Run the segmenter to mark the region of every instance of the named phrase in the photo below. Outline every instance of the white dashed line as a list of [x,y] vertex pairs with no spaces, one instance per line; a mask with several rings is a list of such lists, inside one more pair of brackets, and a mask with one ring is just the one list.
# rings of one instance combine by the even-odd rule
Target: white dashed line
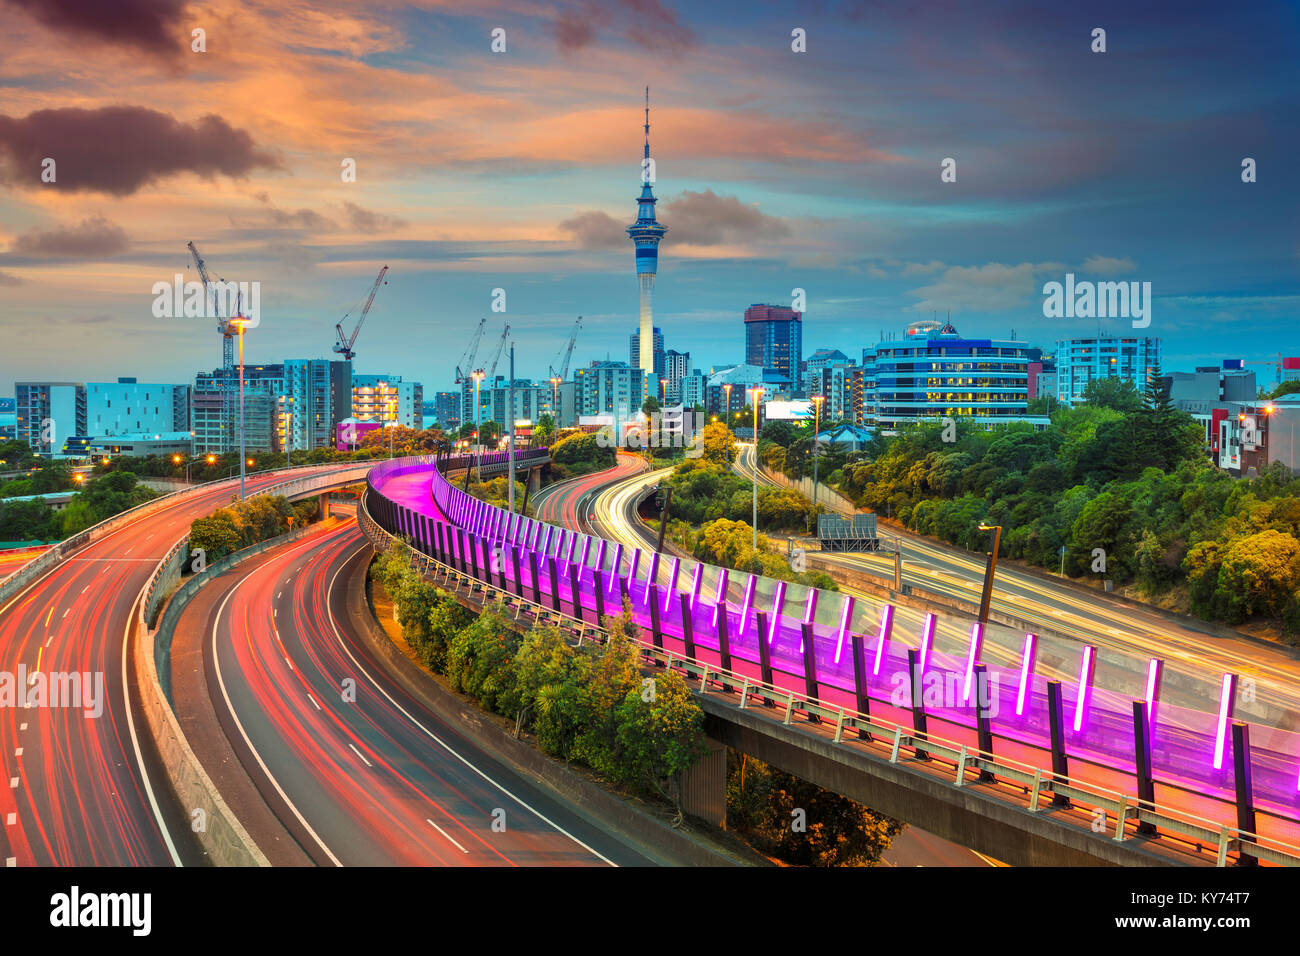
[[16,789],[19,785],[19,777],[12,777],[10,780],[11,789]]
[[90,584],[86,584],[88,585],[84,586],[80,593],[83,594],[88,590]]
[[15,756],[20,758],[23,754],[23,748],[20,747],[15,749]]
[[310,693],[306,694],[318,711],[322,709],[318,702],[314,698]]
[[283,592],[279,591],[278,593],[277,591],[277,599],[278,601],[281,597]]
[[357,755],[361,759],[365,762],[367,766],[373,766],[370,761],[365,758],[364,756],[353,744],[349,743],[348,745]]
[[431,819],[426,818],[426,821],[448,840],[464,853],[470,852]]
[[291,670],[294,670],[293,666],[291,662],[287,656],[284,657],[284,658],[287,664]]
[[14,812],[12,812],[7,815],[7,825],[11,826],[16,824],[17,818],[17,814]]
[[61,617],[61,620],[66,618],[70,610],[70,608],[66,609]]
[[6,860],[6,867],[16,867],[16,858],[12,857],[8,857]]
[[21,723],[19,727],[20,731],[25,731],[27,728],[27,723]]

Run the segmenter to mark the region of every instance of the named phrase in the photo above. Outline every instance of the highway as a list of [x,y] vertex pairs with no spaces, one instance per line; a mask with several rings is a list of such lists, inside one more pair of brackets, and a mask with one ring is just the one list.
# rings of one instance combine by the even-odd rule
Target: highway
[[[256,787],[269,810],[311,862],[320,865],[423,865],[470,866],[645,865],[653,861],[482,750],[460,727],[444,721],[376,659],[347,608],[347,589],[355,575],[364,575],[372,548],[350,515],[340,522],[236,567],[212,581],[182,617],[173,654],[178,669],[190,669],[201,654],[203,679],[176,675],[177,708],[187,729],[210,703],[242,771]],[[200,734],[192,736],[197,751],[235,807],[249,805],[211,741]],[[255,813],[240,815],[255,833],[264,826]],[[355,694],[349,700],[344,681],[355,681]]]
[[[588,477],[601,481],[582,487],[581,498],[588,510],[571,507],[552,517],[539,511],[539,519],[586,532],[597,533],[609,540],[631,548],[655,546],[655,534],[637,517],[636,507],[646,487],[661,481],[670,469],[641,472],[633,469],[629,475],[613,470]],[[915,827],[908,827],[892,844],[881,860],[884,865],[903,867],[930,866],[996,866],[1000,864],[974,851],[942,839]],[[579,495],[575,492],[570,495],[571,506]]]
[[[1268,706],[1283,712],[1300,712],[1300,658],[1290,649],[1241,638],[1214,636],[1159,614],[1110,600],[1104,593],[1082,592],[1078,585],[1060,584],[1019,571],[1002,563],[996,571],[991,609],[1008,613],[1131,659],[1138,674],[1151,656],[1165,660],[1167,674],[1175,672],[1203,686],[1168,699],[1184,706],[1217,706],[1219,675],[1226,671],[1254,680],[1254,701],[1238,700],[1238,714],[1275,726],[1279,715],[1264,708]],[[913,533],[881,525],[882,538],[897,537],[900,546],[904,583],[970,602],[979,602],[985,566],[983,555],[948,546]],[[893,554],[825,554],[829,562],[893,580]],[[1019,636],[1007,629],[989,629],[986,656],[992,661],[1015,665],[1022,651]],[[755,472],[754,445],[741,445],[733,469],[751,481]],[[777,483],[760,471],[759,480],[767,485]]]
[[[127,638],[141,592],[159,560],[187,533],[192,520],[230,502],[238,481],[197,489],[163,510],[138,519],[66,558],[0,608],[0,667],[7,674],[62,671],[87,675],[82,685],[103,708],[100,716],[84,707],[0,706],[0,734],[5,786],[0,787],[0,855],[8,865],[167,865],[198,862],[202,859],[191,838],[189,822],[173,805],[138,710],[138,695],[128,677]],[[248,478],[250,492],[284,479],[269,472]]]
[[47,547],[25,548],[0,551],[0,582],[5,580],[20,569],[24,565],[38,557],[45,551]]
[[640,456],[619,453],[614,467],[605,470],[555,483],[543,489],[533,498],[534,514],[539,520],[586,532],[592,531],[589,522],[597,492],[606,485],[644,472],[648,466]]

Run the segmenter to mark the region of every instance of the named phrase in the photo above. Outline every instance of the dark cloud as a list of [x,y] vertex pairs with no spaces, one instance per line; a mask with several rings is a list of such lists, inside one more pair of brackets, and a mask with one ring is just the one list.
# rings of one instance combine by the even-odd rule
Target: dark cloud
[[670,229],[668,239],[680,243],[696,245],[716,245],[724,243],[785,236],[789,234],[789,227],[781,220],[763,213],[733,196],[721,196],[708,189],[702,192],[686,191],[673,200],[665,202],[662,208],[662,220]]
[[18,236],[14,244],[14,251],[30,256],[81,258],[89,259],[113,256],[125,251],[129,246],[129,238],[121,227],[100,216],[94,216],[76,225],[43,232],[31,232]]
[[620,33],[629,42],[648,50],[676,55],[696,45],[694,34],[679,22],[675,12],[667,8],[658,0],[619,0],[618,4],[602,5],[588,3],[560,11],[552,25],[552,30],[561,49],[567,52],[579,50],[596,42],[598,30],[613,30]]
[[[24,117],[0,116],[0,182],[73,192],[88,191],[126,196],[159,179],[189,171],[208,178],[219,174],[242,178],[257,168],[280,169],[280,162],[271,152],[258,148],[248,133],[230,126],[222,117],[209,114],[192,123],[180,122],[168,114],[142,107],[122,106],[97,109],[68,108],[35,111]],[[42,161],[48,157],[56,162],[56,182],[41,183]]]
[[352,228],[359,232],[370,234],[398,229],[406,225],[405,221],[399,218],[373,212],[346,200],[343,205]]
[[0,0],[2,4],[24,11],[51,30],[63,35],[73,35],[162,55],[172,55],[183,50],[182,41],[189,41],[189,31],[181,22],[185,0],[48,0]]
[[580,246],[587,249],[608,249],[625,247],[629,242],[624,225],[605,213],[598,211],[585,211],[559,223],[559,229],[572,235]]

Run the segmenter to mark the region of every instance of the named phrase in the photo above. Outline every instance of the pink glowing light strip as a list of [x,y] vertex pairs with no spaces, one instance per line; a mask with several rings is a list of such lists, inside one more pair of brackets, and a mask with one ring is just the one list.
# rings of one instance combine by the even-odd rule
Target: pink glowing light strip
[[779,631],[779,623],[782,611],[785,592],[785,581],[777,581],[773,600],[768,639],[769,647],[773,644]]
[[816,588],[810,588],[808,595],[803,623],[808,624],[813,624],[817,605],[818,591]]
[[1222,768],[1226,745],[1228,723],[1231,718],[1236,679],[1234,674],[1225,673],[1223,677],[1213,761],[1213,766],[1217,770]]
[[1087,703],[1090,692],[1095,649],[1090,645],[1084,645],[1081,662],[1073,725],[1074,732],[1078,732],[1082,730],[1084,718],[1087,708]]
[[521,516],[512,514],[510,519],[511,529],[511,544],[516,547],[519,543],[519,537],[523,522]]
[[565,563],[571,565],[573,562],[573,557],[576,547],[578,539],[578,534],[575,533],[569,536],[569,541],[565,559]]
[[641,549],[638,548],[634,551],[627,580],[628,584],[629,597],[634,601],[632,584],[635,582],[635,575],[640,562],[641,553]]
[[694,612],[701,588],[703,565],[697,564],[694,571],[689,604],[690,610]]
[[668,615],[672,599],[676,592],[680,561],[680,557],[674,556],[671,568],[669,585],[665,592],[663,610],[663,614]]
[[596,558],[593,573],[593,583],[595,579],[594,570],[599,570],[603,572],[604,568],[604,562],[607,546],[606,539],[599,539]]
[[972,625],[963,692],[963,703],[969,703],[973,687],[974,671],[974,666],[978,658],[982,641],[983,629],[982,624],[977,621]]
[[539,548],[541,556],[549,556],[549,548],[551,543],[552,535],[554,529],[548,525],[546,528],[541,547]]
[[1017,693],[1015,712],[1017,716],[1023,716],[1033,671],[1037,640],[1037,635],[1032,633],[1026,633],[1022,655],[1022,661],[1019,687]]
[[751,574],[746,584],[738,628],[737,640],[742,639],[746,630],[756,585],[757,575]]
[[885,604],[882,609],[878,640],[873,667],[873,676],[879,676],[883,660],[886,645],[892,631],[893,605]]
[[924,624],[918,664],[919,672],[923,673],[926,667],[936,625],[936,616],[932,613],[927,613]]
[[843,597],[841,620],[834,659],[834,663],[838,665],[845,640],[848,634],[851,623],[854,606],[854,598],[847,595]]
[[1160,659],[1152,658],[1149,662],[1145,697],[1147,708],[1147,715],[1148,723],[1154,726],[1155,718],[1155,710],[1163,664]]
[[644,592],[643,605],[648,606],[650,601],[651,585],[654,581],[657,574],[659,559],[659,552],[652,552],[650,556],[644,581]]

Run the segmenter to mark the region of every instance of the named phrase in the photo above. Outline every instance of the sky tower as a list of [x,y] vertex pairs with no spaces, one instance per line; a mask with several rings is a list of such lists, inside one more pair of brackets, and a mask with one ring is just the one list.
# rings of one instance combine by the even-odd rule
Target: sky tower
[[[635,260],[640,292],[639,366],[650,383],[654,380],[653,327],[652,295],[657,268],[657,248],[668,228],[656,221],[655,210],[656,200],[652,188],[655,177],[649,144],[649,90],[647,85],[645,93],[645,138],[642,171],[643,186],[638,201],[637,221],[626,229],[635,246]],[[649,393],[657,394],[657,384],[645,386]]]

